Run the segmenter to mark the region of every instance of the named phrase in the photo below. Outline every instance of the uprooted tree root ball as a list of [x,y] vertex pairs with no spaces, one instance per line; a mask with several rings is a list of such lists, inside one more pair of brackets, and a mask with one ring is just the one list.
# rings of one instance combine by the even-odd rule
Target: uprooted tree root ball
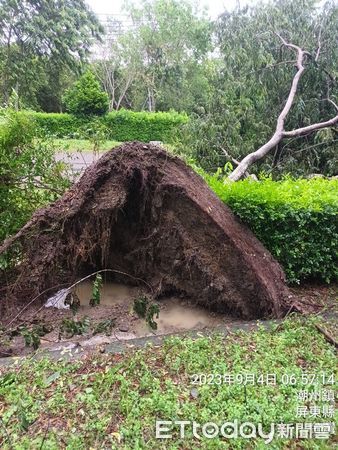
[[7,251],[14,245],[20,246],[22,254],[21,262],[12,273],[12,281],[7,283],[2,300],[3,310],[14,304],[21,306],[27,304],[36,296],[48,289],[48,294],[38,296],[40,303],[60,287],[70,284],[84,275],[106,268],[122,272],[134,278],[120,274],[116,280],[128,283],[142,280],[140,284],[150,286],[155,297],[173,293],[179,293],[205,306],[246,318],[280,317],[290,308],[290,299],[283,272],[279,265],[257,239],[216,196],[199,176],[180,159],[169,155],[162,149],[156,146],[135,142],[125,144],[108,152],[86,170],[78,182],[57,201],[45,208],[37,211],[32,218],[16,235],[3,243],[0,253]]

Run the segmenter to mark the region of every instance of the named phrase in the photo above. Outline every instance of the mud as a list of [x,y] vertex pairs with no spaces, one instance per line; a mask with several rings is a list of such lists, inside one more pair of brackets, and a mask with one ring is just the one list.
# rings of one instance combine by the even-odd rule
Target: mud
[[[172,296],[156,302],[160,309],[160,314],[158,319],[156,319],[157,327],[156,333],[165,334],[194,329],[201,329],[205,327],[212,328],[216,326],[224,324],[230,318],[223,314],[213,312],[201,306],[196,305],[186,300]],[[118,317],[118,322],[126,324],[128,331],[132,331],[137,336],[146,336],[151,330],[144,320],[138,319],[137,321],[133,320],[133,301],[139,294],[138,288],[128,286],[116,283],[106,283],[102,286],[100,306],[106,307],[117,310],[115,316],[119,316],[120,311],[119,307],[123,307],[129,317]],[[76,293],[81,303],[80,314],[91,316],[94,309],[90,307],[90,301],[92,290],[92,283],[88,282],[83,282],[76,289]]]
[[[40,350],[60,351],[62,355],[66,349],[82,351],[92,351],[103,348],[107,345],[117,346],[134,345],[135,340],[188,333],[201,333],[224,332],[225,329],[253,327],[257,324],[257,320],[244,321],[225,314],[219,313],[193,303],[189,299],[176,297],[164,297],[154,302],[159,306],[159,317],[155,318],[157,329],[151,329],[144,319],[137,316],[133,309],[134,300],[144,293],[142,289],[116,283],[105,282],[102,288],[100,305],[93,307],[88,304],[92,294],[92,283],[87,281],[77,285],[76,292],[80,300],[81,304],[75,315],[71,310],[61,310],[42,306],[38,312],[33,306],[25,310],[10,328],[14,329],[23,325],[31,329],[40,324],[48,327],[52,330],[41,338]],[[333,317],[326,322],[334,321],[330,328],[332,335],[336,336],[337,310],[337,286],[308,286],[293,288],[294,297],[299,303],[303,303],[313,313]],[[12,339],[0,333],[0,357],[23,356],[32,354],[33,349],[25,345],[24,337],[17,335]],[[59,334],[64,319],[79,321],[85,317],[89,320],[89,326],[85,333],[72,336],[65,336]],[[108,334],[106,331],[96,332],[98,325],[108,319],[114,319],[114,325]]]
[[[192,303],[185,299],[174,297],[163,298],[152,302],[159,306],[159,317],[153,317],[158,327],[153,330],[144,318],[139,317],[134,311],[134,300],[145,294],[138,288],[116,283],[104,283],[102,287],[100,304],[94,307],[90,305],[93,284],[89,282],[84,282],[76,286],[75,293],[81,302],[75,314],[69,309],[62,309],[41,307],[37,312],[35,308],[27,309],[16,324],[26,323],[31,328],[38,324],[43,324],[52,330],[41,338],[40,347],[46,349],[59,345],[63,346],[72,343],[77,343],[84,347],[96,346],[122,340],[126,340],[155,335],[165,335],[192,330],[215,329],[224,325],[233,319],[229,316],[214,312]],[[1,356],[26,355],[33,349],[26,347],[23,336],[19,335],[11,340],[7,340],[7,345],[0,344],[0,352]],[[82,321],[85,317],[88,321],[88,328],[84,333],[68,336],[60,334],[62,328],[62,324],[65,319],[77,321]],[[96,333],[97,326],[103,323],[108,319],[113,319],[114,323],[112,329]]]

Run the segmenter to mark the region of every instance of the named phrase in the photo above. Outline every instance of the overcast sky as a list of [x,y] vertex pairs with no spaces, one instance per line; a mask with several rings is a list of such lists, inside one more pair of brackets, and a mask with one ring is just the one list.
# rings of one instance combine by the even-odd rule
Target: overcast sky
[[[122,8],[123,0],[85,0],[90,6],[96,14],[119,14],[123,13]],[[221,13],[226,10],[231,10],[236,4],[236,0],[200,0],[201,5],[205,5],[208,7],[211,18],[215,18]],[[243,5],[249,3],[249,0],[242,0],[239,2]]]

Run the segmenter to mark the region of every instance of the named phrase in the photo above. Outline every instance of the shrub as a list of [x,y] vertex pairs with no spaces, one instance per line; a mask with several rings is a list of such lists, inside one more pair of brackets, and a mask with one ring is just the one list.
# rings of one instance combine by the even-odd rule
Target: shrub
[[54,160],[54,149],[48,141],[36,138],[36,123],[26,114],[9,110],[0,112],[0,221],[0,242],[9,235],[17,231],[29,218],[36,208],[55,200],[70,183],[62,175],[63,164]]
[[73,137],[73,135],[77,133],[79,129],[89,123],[89,121],[87,118],[77,117],[73,115],[65,113],[60,114],[60,113],[31,112],[30,112],[25,113],[30,116],[35,121],[38,128],[42,135],[51,135],[60,138],[67,137]]
[[110,138],[121,142],[137,140],[144,142],[155,141],[167,141],[171,135],[180,125],[189,119],[186,115],[175,112],[158,112],[154,113],[144,112],[136,112],[124,110],[111,112],[102,118],[103,121],[110,131]]
[[107,111],[109,102],[107,93],[102,90],[98,80],[91,71],[87,71],[65,94],[63,100],[69,112],[77,116],[104,115]]
[[338,180],[331,180],[316,178],[310,180],[302,179],[295,180],[287,179],[277,182],[267,179],[257,182],[245,180],[234,183],[224,183],[215,176],[203,174],[210,186],[215,192],[256,235],[283,266],[290,283],[297,283],[306,279],[319,279],[328,282],[337,279],[338,270],[336,256],[338,241],[337,214],[338,210]]
[[184,114],[180,114],[176,112],[158,112],[154,113],[144,112],[136,112],[123,110],[108,113],[101,117],[92,118],[86,117],[80,117],[69,114],[30,112],[26,113],[34,118],[39,128],[43,134],[49,134],[59,138],[66,138],[70,137],[85,138],[87,137],[86,133],[81,134],[84,130],[97,127],[100,123],[105,130],[105,138],[122,142],[136,140],[144,142],[155,141],[167,141],[175,132],[181,124],[188,121],[188,117]]

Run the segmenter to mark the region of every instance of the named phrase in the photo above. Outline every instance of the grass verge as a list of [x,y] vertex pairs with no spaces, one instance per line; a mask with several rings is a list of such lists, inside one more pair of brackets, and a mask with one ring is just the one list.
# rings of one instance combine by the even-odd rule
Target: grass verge
[[[56,150],[61,152],[66,151],[79,151],[92,152],[94,149],[94,143],[87,139],[59,139],[55,138],[53,141],[53,144]],[[111,140],[106,140],[108,141],[103,141],[99,143],[98,151],[105,151],[117,146],[121,144],[120,142]]]
[[[162,346],[130,351],[123,355],[95,355],[76,362],[31,361],[3,370],[0,380],[0,438],[2,449],[60,448],[75,449],[217,449],[331,449],[334,445],[334,436],[327,439],[284,439],[276,437],[267,446],[261,438],[226,439],[221,436],[210,439],[203,436],[199,439],[193,436],[191,428],[187,426],[185,438],[181,438],[178,426],[171,429],[172,438],[161,440],[155,438],[155,420],[185,420],[200,423],[213,422],[220,424],[230,421],[262,423],[264,430],[270,431],[272,423],[283,424],[334,422],[334,418],[326,415],[333,403],[323,398],[323,392],[335,390],[330,377],[336,370],[334,347],[328,344],[314,326],[315,319],[306,319],[293,316],[269,331],[238,332],[227,336],[215,335],[194,340],[187,338],[169,338]],[[194,384],[194,374],[218,374],[234,376],[233,382],[228,383],[228,377],[206,378],[213,383]],[[322,400],[306,400],[302,391],[309,396],[319,392]],[[268,384],[267,374],[276,375],[276,383]],[[254,384],[241,382],[243,374],[249,381],[254,375]],[[297,407],[303,407],[303,417],[297,417]]]

